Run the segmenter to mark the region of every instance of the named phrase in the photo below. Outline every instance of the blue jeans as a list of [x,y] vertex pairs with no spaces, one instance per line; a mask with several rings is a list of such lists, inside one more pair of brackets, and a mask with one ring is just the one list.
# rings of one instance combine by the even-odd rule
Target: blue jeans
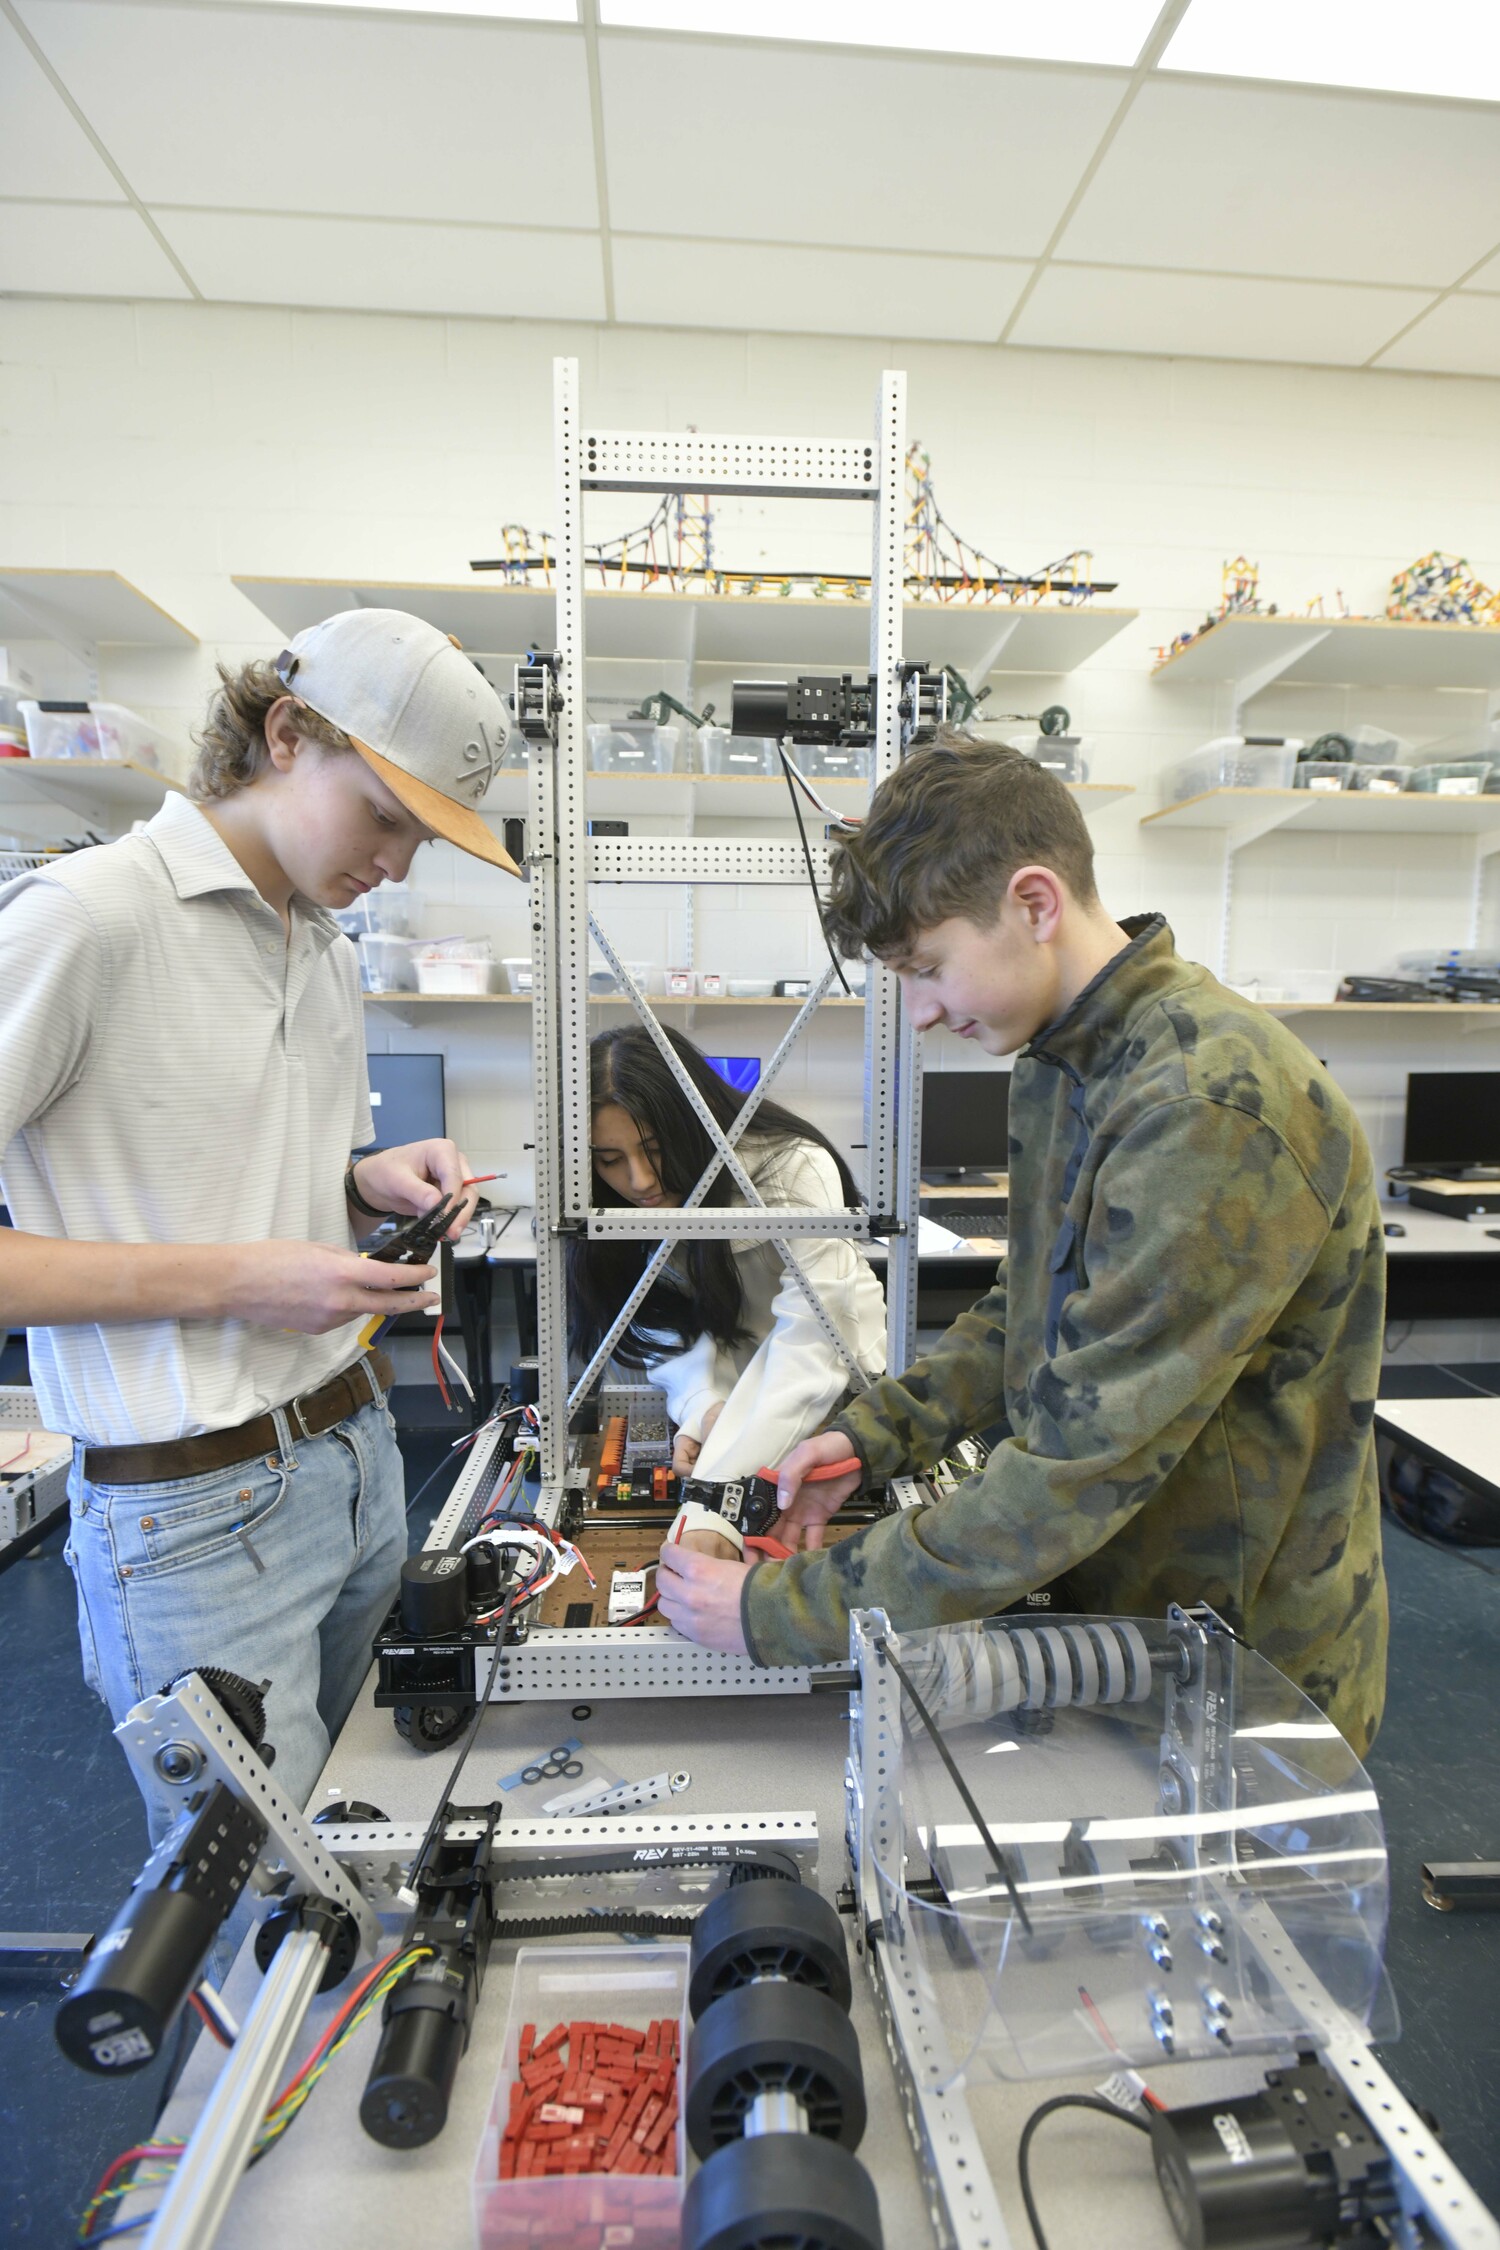
[[[192,1478],[147,1486],[87,1483],[75,1463],[70,1481],[71,1527],[66,1553],[76,1584],[85,1677],[119,1722],[133,1705],[191,1667],[222,1666],[258,1683],[268,1678],[266,1739],[275,1745],[277,1786],[304,1807],[371,1663],[371,1639],[395,1595],[407,1549],[403,1467],[389,1410],[372,1402],[315,1439],[293,1438],[282,1414],[280,1452]],[[139,1775],[155,1841],[171,1821]]]

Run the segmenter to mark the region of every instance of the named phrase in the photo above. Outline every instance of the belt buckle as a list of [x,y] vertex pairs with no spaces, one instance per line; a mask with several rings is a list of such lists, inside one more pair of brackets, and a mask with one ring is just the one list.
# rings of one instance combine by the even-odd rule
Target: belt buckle
[[295,1434],[309,1441],[317,1434],[310,1430],[306,1423],[302,1413],[303,1393],[289,1401],[285,1411],[295,1428]]

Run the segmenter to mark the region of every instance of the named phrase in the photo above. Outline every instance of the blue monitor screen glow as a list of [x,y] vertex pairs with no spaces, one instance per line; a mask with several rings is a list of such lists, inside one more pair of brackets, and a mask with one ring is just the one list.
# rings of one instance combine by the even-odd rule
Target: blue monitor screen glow
[[761,1073],[761,1063],[757,1057],[711,1056],[705,1058],[713,1070],[736,1092],[747,1093],[755,1088]]

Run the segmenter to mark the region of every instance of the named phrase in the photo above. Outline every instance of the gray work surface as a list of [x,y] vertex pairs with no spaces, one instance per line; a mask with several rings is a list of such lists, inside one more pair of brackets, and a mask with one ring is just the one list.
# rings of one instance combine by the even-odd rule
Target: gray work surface
[[[219,2239],[227,2250],[259,2250],[266,2242],[317,2242],[322,2250],[463,2250],[471,2242],[470,2177],[500,2062],[514,1949],[495,1948],[445,2132],[422,2151],[395,2154],[368,2139],[356,2112],[377,2036],[373,2019],[329,2069],[281,2143],[241,2181]],[[692,1786],[661,1809],[663,1816],[814,1809],[820,1830],[818,1887],[831,1898],[845,1878],[842,1775],[848,1734],[846,1695],[824,1692],[810,1697],[595,1703],[588,1721],[574,1722],[569,1702],[502,1708],[486,1716],[457,1793],[458,1803],[481,1802],[528,1757],[578,1734],[630,1778],[686,1766]],[[1105,2240],[1140,2250],[1173,2250],[1177,2242],[1158,2193],[1147,2138],[1107,2119],[1080,2112],[1050,2118],[1033,2151],[1033,2183],[1052,2250],[1095,2250]],[[854,1961],[854,2011],[865,2068],[869,2119],[860,2154],[879,2191],[886,2250],[930,2250],[934,2239],[862,1962]],[[370,1800],[395,1821],[429,1819],[456,1752],[416,1753],[396,1736],[389,1712],[374,1709],[368,1681],[308,1809],[315,1812],[331,1792]],[[1042,2100],[1059,2091],[1088,2090],[1110,2073],[1103,2052],[1092,2077],[973,2088],[972,2108],[1016,2249],[1031,2250],[1031,2238],[1016,2186],[1015,2147],[1023,2121]],[[1150,2085],[1171,2106],[1253,2090],[1262,2083],[1265,2058],[1152,2070]],[[187,2134],[220,2055],[205,2037],[160,2125],[166,2135]],[[252,1962],[242,1953],[225,1996],[242,2021],[259,1982]],[[552,1784],[510,1792],[511,1808],[535,1817]],[[297,2053],[304,2054],[341,1995],[316,2002]]]

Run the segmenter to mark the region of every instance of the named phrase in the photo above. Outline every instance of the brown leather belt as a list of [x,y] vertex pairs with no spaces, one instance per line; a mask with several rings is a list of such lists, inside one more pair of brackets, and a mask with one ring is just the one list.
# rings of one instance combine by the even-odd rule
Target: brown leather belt
[[[280,1443],[272,1414],[266,1412],[239,1426],[174,1441],[117,1447],[86,1447],[82,1453],[81,1475],[91,1483],[128,1485],[173,1482],[233,1466],[258,1455],[278,1453]],[[284,1410],[295,1437],[312,1438],[332,1428],[365,1405],[379,1401],[394,1381],[394,1364],[382,1350],[372,1349],[317,1389],[290,1401]]]

